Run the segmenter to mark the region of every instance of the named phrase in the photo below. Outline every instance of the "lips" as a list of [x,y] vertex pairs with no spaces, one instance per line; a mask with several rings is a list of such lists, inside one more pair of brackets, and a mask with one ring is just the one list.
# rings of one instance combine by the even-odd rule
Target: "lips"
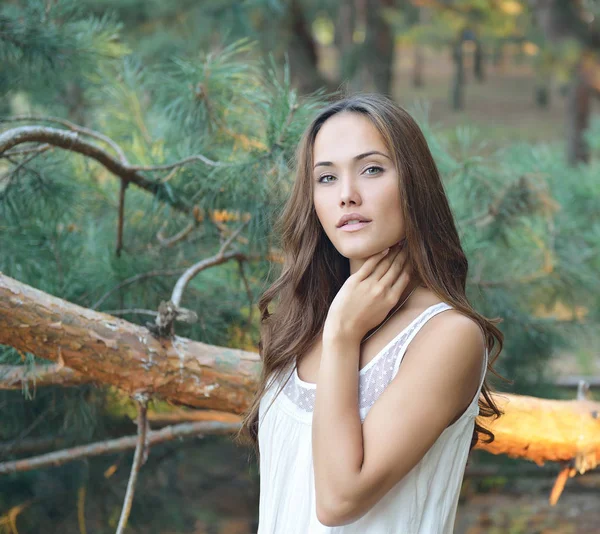
[[361,223],[371,222],[371,220],[365,217],[358,213],[349,213],[351,214],[346,214],[342,216],[338,222],[337,227],[339,228],[345,225],[350,221],[355,220],[359,221]]

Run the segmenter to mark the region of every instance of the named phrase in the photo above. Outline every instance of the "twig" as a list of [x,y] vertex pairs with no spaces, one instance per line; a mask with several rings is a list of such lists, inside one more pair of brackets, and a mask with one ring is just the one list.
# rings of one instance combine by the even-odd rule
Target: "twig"
[[149,398],[147,394],[143,393],[135,396],[134,399],[137,404],[138,415],[137,420],[138,432],[135,452],[121,515],[117,529],[115,534],[122,534],[127,524],[133,500],[138,473],[146,455],[145,453],[146,447],[147,417],[147,407]]
[[160,276],[179,276],[184,271],[183,267],[178,269],[164,270],[155,270],[135,275],[121,282],[104,294],[91,308],[92,310],[96,310],[107,298],[115,292],[124,287],[145,279]]
[[[13,168],[8,171],[1,176],[0,177],[0,181],[5,179],[12,175],[16,174],[19,170],[30,162],[38,156],[53,147],[49,145],[42,145],[37,149],[30,155],[19,163]],[[5,154],[6,157],[10,156],[10,154],[8,155]]]
[[286,132],[286,131],[291,123],[295,113],[299,107],[297,103],[293,103],[290,107],[289,113],[283,126],[278,137],[274,143],[274,145],[280,146]]
[[253,295],[247,278],[244,269],[244,263],[238,260],[238,266],[241,277],[245,287],[246,292],[248,297],[249,305],[248,327],[252,326],[253,314],[254,310],[253,301]]
[[66,439],[58,437],[52,436],[51,437],[23,439],[20,440],[16,439],[12,441],[0,443],[0,457],[5,457],[10,454],[15,455],[35,453],[43,451],[52,450],[64,446]]
[[5,153],[0,157],[4,157],[8,158],[14,156],[20,156],[32,153],[41,151],[43,149],[45,150],[46,147],[50,147],[50,145],[42,145],[31,148],[27,149],[28,148],[17,150],[10,151]]
[[47,116],[49,117],[39,116],[14,116],[4,119],[0,119],[0,122],[14,122],[18,121],[37,122],[41,121],[59,124],[68,128],[73,131],[81,133],[102,141],[109,145],[116,153],[122,163],[127,164],[129,163],[122,149],[117,143],[107,136],[98,132],[73,123],[67,120],[57,117]]
[[246,221],[234,232],[229,237],[221,247],[218,253],[212,257],[201,261],[188,268],[178,280],[172,292],[171,301],[176,307],[179,307],[184,290],[192,279],[200,272],[207,268],[233,259],[244,260],[246,255],[235,252],[224,254],[232,241],[236,238],[249,221]]
[[[29,471],[52,466],[58,466],[80,458],[110,454],[134,448],[138,441],[138,435],[119,438],[66,449],[34,457],[8,462],[0,463],[0,474]],[[201,421],[202,422],[186,423],[166,427],[157,431],[153,431],[148,434],[148,444],[151,446],[173,440],[173,439],[206,434],[215,435],[229,434],[237,431],[241,424],[237,422]]]
[[165,223],[161,229],[157,233],[157,239],[162,247],[169,247],[185,239],[197,226],[197,221],[190,222],[187,227],[182,230],[170,238],[166,238],[163,233],[163,229],[166,224],[166,220]]
[[133,313],[147,315],[155,316],[159,313],[152,310],[136,308],[130,309],[108,310],[103,310],[103,312],[112,315],[120,315]]
[[239,165],[242,163],[226,163],[214,161],[202,155],[192,155],[174,163],[155,166],[131,166],[132,170],[149,172],[164,171],[173,169],[184,165],[193,161],[201,161],[209,166],[220,167],[226,167]]
[[116,256],[120,257],[123,244],[123,236],[124,216],[125,198],[126,190],[128,186],[128,182],[124,180],[121,180],[120,185],[118,213],[117,245],[116,246]]
[[[227,225],[219,221],[213,220],[213,224],[217,227],[222,235],[227,235],[230,231],[231,233],[231,229],[227,227]],[[236,240],[240,243],[246,245],[249,243],[248,239],[242,236],[237,236]]]

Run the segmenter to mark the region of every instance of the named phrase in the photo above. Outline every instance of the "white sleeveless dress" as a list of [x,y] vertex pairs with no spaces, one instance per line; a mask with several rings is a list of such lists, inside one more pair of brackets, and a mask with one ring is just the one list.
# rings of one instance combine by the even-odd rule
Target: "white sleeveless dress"
[[[281,385],[271,377],[266,393],[261,400],[259,414],[260,485],[258,534],[452,534],[460,491],[476,417],[479,413],[478,401],[486,370],[488,353],[486,348],[479,387],[469,406],[457,421],[445,429],[419,463],[364,515],[354,522],[343,526],[329,527],[320,523],[316,516],[311,437],[312,413],[317,385],[300,380],[294,364],[290,378],[269,409],[266,410]],[[359,399],[360,417],[363,422],[372,406],[396,374],[408,345],[425,323],[432,317],[452,307],[442,301],[426,309],[380,351],[359,373]]]

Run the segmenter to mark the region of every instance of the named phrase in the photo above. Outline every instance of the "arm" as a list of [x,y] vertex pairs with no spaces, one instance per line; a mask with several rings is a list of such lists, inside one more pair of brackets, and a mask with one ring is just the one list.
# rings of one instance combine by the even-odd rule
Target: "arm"
[[398,373],[374,405],[361,427],[358,406],[358,371],[359,345],[355,340],[345,341],[335,337],[324,339],[313,418],[313,454],[317,515],[321,523],[331,526],[346,524],[358,519],[369,510],[420,461],[448,425],[466,409],[478,389],[485,347],[481,330],[475,322],[458,312],[450,310],[430,319],[411,343]]

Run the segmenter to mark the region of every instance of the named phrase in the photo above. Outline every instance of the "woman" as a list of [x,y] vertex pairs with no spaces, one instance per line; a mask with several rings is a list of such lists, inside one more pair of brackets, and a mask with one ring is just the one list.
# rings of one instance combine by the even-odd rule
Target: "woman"
[[[495,360],[502,349],[503,336],[494,323],[474,311],[464,294],[468,266],[439,174],[421,130],[406,111],[381,95],[363,94],[336,101],[323,109],[307,128],[296,152],[296,177],[292,193],[279,222],[285,262],[280,277],[261,297],[262,327],[260,349],[263,367],[257,394],[241,426],[259,446],[261,487],[258,534],[356,533],[441,534],[452,533],[460,488],[469,452],[482,432],[492,441],[494,435],[476,422],[476,416],[501,416],[484,379],[490,351],[496,346]],[[278,308],[271,314],[267,306],[276,298]]]

